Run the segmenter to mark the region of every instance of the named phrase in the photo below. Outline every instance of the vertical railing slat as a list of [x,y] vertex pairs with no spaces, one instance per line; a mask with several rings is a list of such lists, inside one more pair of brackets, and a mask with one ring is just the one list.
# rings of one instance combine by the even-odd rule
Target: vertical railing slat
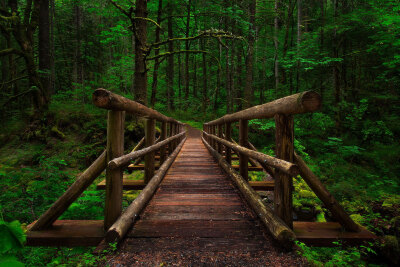
[[[274,209],[277,215],[293,230],[292,199],[293,178],[289,175],[282,172],[277,169],[275,171],[275,178],[274,201],[275,208]],[[289,162],[293,162],[294,150],[294,127],[293,116],[289,115],[278,114],[275,116],[276,132],[275,136],[276,142],[276,157]]]
[[[246,120],[240,120],[239,123],[239,145],[245,147],[247,146],[248,138],[248,121]],[[246,180],[248,180],[248,163],[249,159],[247,155],[241,154],[239,154],[239,170],[242,177]]]
[[[123,185],[122,181],[123,177],[123,172],[122,168],[118,168],[114,169],[106,168],[106,192],[105,207],[104,228],[107,230],[119,217],[122,211],[122,195]],[[121,111],[113,111],[108,111],[107,134],[107,162],[115,158],[123,155],[124,149],[124,130],[125,112]]]
[[[144,182],[147,184],[154,175],[155,167],[155,152],[152,152],[145,155],[145,164],[144,168],[145,168]],[[145,142],[147,148],[155,143],[155,119],[146,119],[145,128]]]

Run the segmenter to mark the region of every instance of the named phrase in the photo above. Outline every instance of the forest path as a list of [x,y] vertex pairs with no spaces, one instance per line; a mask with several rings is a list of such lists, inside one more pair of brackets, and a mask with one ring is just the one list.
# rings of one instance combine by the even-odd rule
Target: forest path
[[215,162],[201,141],[201,132],[188,126],[188,133],[187,140],[159,187],[152,199],[126,237],[116,255],[110,255],[106,262],[112,266],[129,266],[133,265],[150,266],[171,265],[185,266],[189,265],[238,266],[291,266],[302,265],[302,259],[293,253],[282,253],[277,244],[265,231],[261,223],[249,208],[229,179]]

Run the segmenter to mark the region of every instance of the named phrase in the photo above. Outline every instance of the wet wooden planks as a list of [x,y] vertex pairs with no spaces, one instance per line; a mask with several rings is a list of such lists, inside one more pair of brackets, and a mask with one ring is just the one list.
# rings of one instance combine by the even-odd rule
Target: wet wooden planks
[[[191,247],[195,246],[196,251],[229,251],[234,247],[239,247],[244,251],[263,250],[263,243],[268,242],[260,225],[253,213],[249,211],[234,186],[215,162],[202,143],[200,138],[193,138],[189,137],[178,156],[165,177],[153,198],[140,216],[140,218],[129,233],[121,249],[121,253],[128,253],[132,248],[133,244],[140,244],[142,250],[146,249],[145,246],[163,243],[168,243],[167,247],[184,250],[189,242]],[[263,188],[270,185],[262,184]]]

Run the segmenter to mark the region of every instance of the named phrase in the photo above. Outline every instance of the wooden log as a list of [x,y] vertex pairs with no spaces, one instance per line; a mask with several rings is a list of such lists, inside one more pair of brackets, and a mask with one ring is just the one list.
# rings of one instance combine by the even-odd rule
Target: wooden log
[[102,172],[106,167],[106,150],[104,150],[102,154],[80,175],[77,179],[49,209],[44,213],[40,217],[36,222],[29,230],[35,231],[42,230],[50,227],[57,219],[82,193],[86,188],[90,186],[93,182]]
[[318,111],[321,107],[321,103],[322,103],[320,95],[318,93],[311,91],[304,92],[285,97],[268,103],[252,107],[232,114],[228,114],[220,118],[210,122],[206,123],[206,125],[215,125],[223,123],[232,122],[243,120],[270,118],[274,117],[276,114],[291,115],[304,113]]
[[302,158],[295,153],[294,158],[295,163],[299,166],[301,176],[304,180],[317,196],[324,204],[327,209],[331,212],[333,216],[346,230],[350,231],[357,232],[361,229],[358,224],[353,221],[343,208],[338,202],[329,192],[321,182],[318,178],[305,163]]
[[[275,173],[274,175],[274,169],[265,164],[263,161],[257,160],[257,161],[266,172],[272,177],[274,177]],[[252,149],[253,151],[257,151],[257,149],[252,143],[248,142],[248,148]]]
[[[123,179],[123,190],[142,190],[144,189],[146,185],[144,181],[145,180],[137,180]],[[96,189],[100,190],[105,189],[106,185],[106,181],[104,180],[97,184]],[[260,184],[259,188],[261,186]]]
[[205,133],[206,135],[207,136],[229,147],[239,153],[241,153],[245,154],[251,158],[257,159],[262,161],[267,164],[275,168],[279,169],[288,174],[292,176],[295,176],[299,174],[299,172],[298,168],[295,164],[264,154],[260,152],[254,151],[250,149],[237,145],[233,143],[217,137],[213,135]]
[[[275,173],[274,207],[275,213],[293,230],[293,217],[292,198],[293,178],[285,173],[277,169]],[[288,116],[279,114],[275,116],[276,130],[275,138],[276,140],[276,154],[277,158],[284,160],[288,162],[293,162],[294,146],[293,148],[294,136],[294,123],[292,114]]]
[[[27,234],[26,246],[39,246],[48,247],[52,246],[56,247],[97,246],[104,237],[104,233],[103,220],[56,220],[53,225],[53,226],[48,229],[37,231],[33,231],[31,226],[29,224]],[[9,265],[3,264],[0,266],[17,266],[12,264]]]
[[[225,124],[225,139],[228,141],[232,140],[231,139],[231,133],[232,131],[231,126],[231,122],[230,124],[229,122]],[[227,162],[231,165],[232,161],[232,155],[230,147],[226,146],[225,147],[225,157]]]
[[[246,120],[240,120],[239,123],[239,145],[243,147],[246,147],[248,140],[248,121]],[[239,153],[239,157],[240,175],[247,181],[249,180],[248,173],[248,168],[249,158],[246,154],[242,153]]]
[[[220,123],[217,127],[217,133],[219,138],[222,138],[223,130],[223,125],[221,124]],[[222,152],[222,147],[223,145],[219,143],[217,145],[217,150],[220,155]]]
[[270,208],[264,205],[259,195],[255,192],[244,178],[238,173],[224,160],[222,156],[215,151],[203,138],[202,140],[204,144],[220,165],[233,181],[249,205],[254,211],[271,234],[280,244],[287,248],[291,248],[293,246],[295,238],[296,238],[294,232],[278,217],[274,213]]
[[144,146],[145,142],[145,138],[144,136],[132,150],[131,152],[137,151],[139,149]]
[[185,135],[185,133],[184,132],[174,136],[168,138],[149,147],[144,148],[140,150],[130,153],[114,159],[108,163],[108,167],[112,169],[120,167],[130,163],[133,159],[140,158],[145,155],[159,149],[167,144],[169,144],[180,137]]
[[[144,156],[143,156],[136,158],[136,159],[133,164],[133,165],[137,165],[138,164],[144,160]],[[160,137],[158,137],[155,142],[157,144],[159,141]],[[132,150],[131,153],[135,152],[137,150]],[[144,137],[141,139],[143,140],[146,138]],[[114,167],[112,166],[110,167],[112,168]],[[107,166],[109,167],[111,166]]]
[[274,181],[248,181],[249,185],[256,191],[274,191]]
[[[154,170],[155,161],[154,157],[155,155],[154,151],[152,151],[145,154],[145,165],[144,180],[147,184],[154,175],[155,169]],[[146,120],[145,131],[145,139],[146,147],[150,147],[154,145],[155,139],[155,120],[153,119],[148,119]]]
[[[122,168],[116,168],[114,169],[106,168],[106,191],[105,206],[104,229],[106,230],[115,222],[122,212],[122,198],[123,186],[122,182],[123,176],[123,172]],[[108,112],[107,135],[107,162],[108,162],[117,157],[123,155],[124,149],[124,130],[125,112],[111,110]]]
[[[167,124],[166,122],[162,122],[161,124],[161,128],[160,141],[162,141],[166,139],[167,133]],[[160,164],[162,164],[165,160],[167,156],[166,153],[166,147],[165,145],[160,148]]]
[[[169,123],[169,125],[168,134],[169,138],[173,136],[174,136],[173,129],[173,123]],[[169,142],[168,153],[169,155],[173,153],[173,150],[174,152],[172,141],[170,144]]]
[[113,93],[103,88],[98,88],[93,94],[92,99],[94,104],[98,107],[110,110],[125,111],[129,113],[138,115],[144,117],[161,121],[169,122],[180,123],[174,119],[166,116],[137,102],[131,100],[119,95]]
[[177,147],[175,150],[160,168],[157,173],[146,186],[139,195],[130,205],[124,212],[121,216],[110,228],[105,235],[105,239],[108,243],[120,241],[125,235],[132,225],[139,214],[151,198],[171,165],[175,159],[183,145],[186,139],[186,137]]

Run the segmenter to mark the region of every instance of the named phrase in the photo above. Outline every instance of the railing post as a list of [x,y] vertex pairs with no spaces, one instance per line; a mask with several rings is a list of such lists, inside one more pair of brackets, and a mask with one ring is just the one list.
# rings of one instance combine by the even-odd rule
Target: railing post
[[[222,133],[223,135],[223,124],[218,124],[217,129],[218,127],[218,136],[219,138],[223,138]],[[217,142],[218,152],[218,153],[222,155],[223,145]]]
[[[212,125],[211,128],[211,134],[214,135],[215,135],[216,132],[215,125]],[[211,139],[211,142],[213,149],[216,149],[216,141],[213,139]]]
[[[287,224],[289,228],[293,229],[292,200],[292,196],[293,178],[289,175],[275,168],[275,178],[274,201],[274,209],[276,214]],[[294,148],[293,141],[294,143],[294,127],[293,116],[278,114],[275,115],[276,131],[275,137],[276,139],[276,157],[289,162],[293,162]]]
[[[171,122],[167,123],[169,124],[168,131],[168,137],[172,137],[173,135],[173,123]],[[168,154],[170,155],[173,151],[173,145],[172,143],[174,142],[170,142],[168,145]]]
[[[104,227],[107,231],[122,213],[122,206],[123,172],[122,168],[118,168],[111,170],[110,168],[106,168],[106,189],[105,208]],[[108,111],[107,132],[107,153],[106,162],[123,155],[124,149],[124,131],[125,111],[113,111]]]
[[[225,136],[226,140],[230,142],[231,140],[231,124],[230,122],[225,124]],[[232,158],[231,149],[227,146],[225,146],[225,158],[227,162],[231,165]]]
[[[145,164],[144,168],[145,168],[144,178],[144,182],[147,184],[154,175],[155,165],[155,152],[152,152],[145,155]],[[145,144],[147,148],[155,143],[155,119],[146,119],[145,132]]]
[[[167,135],[167,123],[163,121],[161,125],[161,129],[160,140],[161,141],[165,140]],[[160,150],[160,167],[164,162],[166,158],[166,146],[162,146]]]
[[[239,120],[239,145],[245,147],[247,147],[248,137],[248,120]],[[247,181],[249,179],[248,176],[248,156],[241,153],[239,153],[239,168],[241,176]]]

